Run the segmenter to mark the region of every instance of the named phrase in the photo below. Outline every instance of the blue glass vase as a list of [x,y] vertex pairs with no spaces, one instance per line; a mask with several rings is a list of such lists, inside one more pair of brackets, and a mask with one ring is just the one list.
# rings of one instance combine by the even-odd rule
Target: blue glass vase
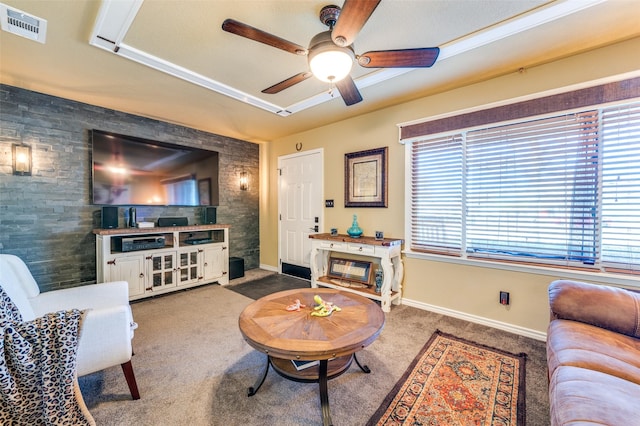
[[376,269],[375,272],[375,292],[380,295],[383,282],[383,273],[382,269]]
[[354,238],[358,238],[359,237],[363,234],[363,230],[359,226],[357,220],[357,215],[353,215],[353,221],[351,227],[347,229],[347,233],[350,237]]

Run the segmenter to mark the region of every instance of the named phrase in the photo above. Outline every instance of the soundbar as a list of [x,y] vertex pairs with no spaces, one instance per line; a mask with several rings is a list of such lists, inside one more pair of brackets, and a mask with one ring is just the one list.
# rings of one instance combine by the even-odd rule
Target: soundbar
[[159,218],[158,219],[158,226],[160,227],[183,226],[187,226],[188,224],[188,219],[185,217],[161,217]]

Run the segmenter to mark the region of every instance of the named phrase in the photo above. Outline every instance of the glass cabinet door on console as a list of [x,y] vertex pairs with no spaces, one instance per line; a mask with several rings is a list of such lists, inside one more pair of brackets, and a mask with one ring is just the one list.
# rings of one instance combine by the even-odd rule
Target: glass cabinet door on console
[[194,249],[184,250],[184,249],[178,254],[179,258],[179,262],[178,275],[179,285],[181,285],[193,282],[197,282],[199,278],[199,249]]
[[156,290],[168,287],[176,287],[176,281],[175,277],[176,273],[176,251],[171,252],[157,253],[146,257],[148,264],[151,287],[150,287],[145,290]]

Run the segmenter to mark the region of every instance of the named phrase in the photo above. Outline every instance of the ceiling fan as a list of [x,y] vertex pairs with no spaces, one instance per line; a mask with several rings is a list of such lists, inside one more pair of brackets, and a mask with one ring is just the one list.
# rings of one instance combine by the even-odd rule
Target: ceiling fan
[[321,80],[335,85],[347,106],[362,102],[362,97],[350,74],[354,59],[361,66],[367,68],[407,68],[430,67],[435,63],[441,49],[437,47],[376,51],[370,51],[357,56],[352,43],[381,0],[345,0],[342,8],[334,5],[324,6],[320,12],[320,21],[329,27],[328,31],[319,33],[312,38],[307,48],[232,19],[226,19],[222,25],[222,30],[295,54],[308,57],[310,71],[301,72],[261,91],[267,94],[274,94],[314,76]]

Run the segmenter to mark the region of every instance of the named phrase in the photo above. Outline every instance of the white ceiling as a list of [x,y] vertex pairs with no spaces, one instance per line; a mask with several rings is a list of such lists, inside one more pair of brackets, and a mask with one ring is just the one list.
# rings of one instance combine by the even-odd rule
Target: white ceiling
[[[331,98],[328,85],[312,78],[274,95],[261,94],[261,90],[308,68],[306,59],[223,31],[220,24],[229,17],[306,47],[312,36],[327,29],[318,19],[319,10],[330,1],[296,0],[117,0],[106,3],[108,13],[100,14],[102,2],[90,0],[4,0],[4,4],[48,21],[45,45],[5,32],[0,33],[0,82],[10,85],[166,121],[245,140],[264,142],[392,105],[513,72],[640,35],[640,0],[570,0],[560,1],[528,0],[382,0],[354,42],[356,53],[377,50],[440,46],[442,55],[432,68],[413,70],[373,70],[355,66],[352,75],[365,101],[347,108],[337,92]],[[114,53],[113,44],[101,40],[117,38],[118,53]],[[115,13],[121,10],[131,13],[130,27],[125,16]]]

